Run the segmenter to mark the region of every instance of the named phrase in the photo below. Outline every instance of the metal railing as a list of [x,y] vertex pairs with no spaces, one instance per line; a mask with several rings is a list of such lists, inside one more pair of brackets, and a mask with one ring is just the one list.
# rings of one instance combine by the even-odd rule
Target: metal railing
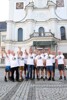
[[47,37],[55,35],[50,32],[41,33],[35,32],[29,36],[31,37],[29,38],[36,37]]

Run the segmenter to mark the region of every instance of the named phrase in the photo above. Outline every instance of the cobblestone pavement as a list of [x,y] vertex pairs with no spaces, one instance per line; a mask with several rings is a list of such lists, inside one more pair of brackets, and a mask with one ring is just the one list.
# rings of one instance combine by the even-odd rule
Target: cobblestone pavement
[[[0,100],[67,100],[67,79],[65,82],[63,78],[60,82],[59,77],[59,75],[57,69],[56,72],[56,81],[46,81],[48,80],[44,81],[42,80],[36,81],[38,80],[30,81],[32,80],[20,82],[15,82],[7,81],[9,82],[4,82],[4,69],[0,68]],[[67,71],[66,72],[67,74]]]

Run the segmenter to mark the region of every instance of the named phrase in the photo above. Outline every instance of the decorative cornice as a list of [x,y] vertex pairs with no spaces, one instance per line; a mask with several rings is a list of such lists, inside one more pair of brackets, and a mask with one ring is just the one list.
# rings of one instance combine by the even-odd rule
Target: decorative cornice
[[59,44],[65,43],[66,44],[67,44],[67,40],[60,40]]
[[50,18],[50,19],[43,21],[39,21],[32,19],[26,19],[25,21],[21,22],[14,22],[17,23],[22,23],[31,22],[38,23],[42,22],[43,23],[53,21],[59,22],[63,22],[67,23],[67,20],[60,20],[56,18]]
[[14,23],[16,22],[12,20],[8,20],[5,22],[10,23]]
[[30,38],[21,42],[9,40],[6,40],[5,43],[8,43],[13,44],[14,42],[14,44],[18,43],[19,44],[25,44],[29,42],[32,42],[36,40],[37,41],[46,41],[50,40],[51,41],[55,41],[54,37],[50,36],[52,37],[36,37]]
[[12,20],[5,21],[8,23],[12,23],[16,24],[29,22],[38,23],[43,23],[47,22],[54,21],[62,23],[67,23],[67,20],[60,20],[56,18],[50,18],[50,19],[43,21],[39,21],[32,19],[26,19],[25,21],[21,22],[16,22]]
[[25,9],[28,9],[30,7],[34,7],[34,2],[29,2],[29,4],[25,6]]
[[56,8],[56,4],[52,1],[49,0],[47,3],[48,7],[52,6]]

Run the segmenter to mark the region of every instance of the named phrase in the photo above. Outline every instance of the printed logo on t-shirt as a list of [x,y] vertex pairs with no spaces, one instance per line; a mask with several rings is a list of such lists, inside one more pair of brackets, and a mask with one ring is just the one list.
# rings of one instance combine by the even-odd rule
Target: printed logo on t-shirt
[[33,59],[32,55],[30,58]]
[[13,59],[14,60],[16,60],[15,56]]
[[62,57],[59,57],[59,59],[62,59]]
[[45,55],[44,56],[45,58]]
[[52,57],[48,56],[48,60],[49,59]]
[[24,60],[24,58],[21,58],[21,60]]
[[42,59],[42,57],[37,58],[40,59]]
[[51,58],[54,59],[54,58],[55,57]]

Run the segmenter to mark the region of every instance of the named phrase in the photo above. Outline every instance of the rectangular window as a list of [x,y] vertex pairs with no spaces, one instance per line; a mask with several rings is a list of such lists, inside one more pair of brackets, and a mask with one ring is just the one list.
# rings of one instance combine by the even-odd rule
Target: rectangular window
[[3,43],[6,39],[6,35],[2,35],[2,41]]
[[3,46],[2,45],[2,50],[5,51],[5,47]]
[[[5,64],[5,59],[4,58],[0,58],[0,64]],[[2,46],[2,51],[5,51],[5,47]]]
[[3,58],[1,59],[0,57],[0,64],[5,64],[5,59]]

